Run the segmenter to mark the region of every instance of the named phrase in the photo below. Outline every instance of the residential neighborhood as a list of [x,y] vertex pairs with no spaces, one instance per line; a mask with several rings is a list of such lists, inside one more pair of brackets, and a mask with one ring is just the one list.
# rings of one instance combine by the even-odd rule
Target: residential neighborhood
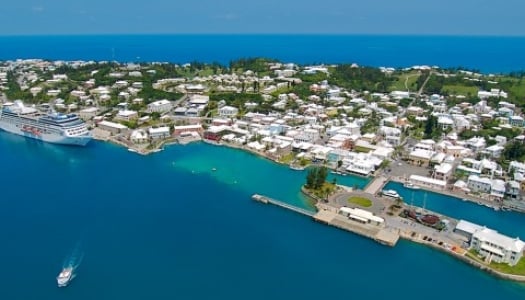
[[303,168],[311,164],[329,166],[337,175],[353,174],[361,176],[385,175],[401,181],[411,181],[426,187],[499,203],[511,201],[516,208],[520,205],[525,184],[525,148],[524,121],[521,104],[525,96],[515,92],[515,85],[521,83],[509,76],[484,74],[460,70],[444,70],[437,67],[418,66],[402,69],[361,67],[357,65],[300,65],[260,59],[242,60],[227,67],[212,64],[128,63],[81,61],[50,61],[33,59],[0,62],[0,86],[3,102],[19,99],[40,109],[75,113],[88,122],[96,138],[113,141],[144,154],[162,147],[163,143],[198,140],[245,149],[292,167]]

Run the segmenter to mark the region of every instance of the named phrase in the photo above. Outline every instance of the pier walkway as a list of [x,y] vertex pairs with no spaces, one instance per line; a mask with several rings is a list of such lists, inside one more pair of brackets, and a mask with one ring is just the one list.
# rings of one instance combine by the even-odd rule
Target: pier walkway
[[311,217],[315,216],[315,212],[294,206],[272,198],[257,194],[254,194],[252,197],[253,200],[266,204],[271,204],[282,207],[295,212]]
[[377,177],[371,182],[367,185],[364,191],[364,192],[369,194],[374,195],[380,190],[382,189],[387,182],[388,180],[389,179],[383,176],[378,176],[380,177]]

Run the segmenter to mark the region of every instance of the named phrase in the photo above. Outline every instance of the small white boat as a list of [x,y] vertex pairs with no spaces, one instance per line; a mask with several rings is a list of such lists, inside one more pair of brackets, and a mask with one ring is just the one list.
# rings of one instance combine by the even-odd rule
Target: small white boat
[[71,266],[64,268],[57,277],[57,283],[59,287],[64,287],[68,285],[73,278],[73,267]]
[[421,188],[420,187],[410,182],[406,182],[403,186],[406,188],[417,190]]
[[382,193],[383,196],[395,198],[397,199],[401,197],[400,196],[395,190],[383,190]]

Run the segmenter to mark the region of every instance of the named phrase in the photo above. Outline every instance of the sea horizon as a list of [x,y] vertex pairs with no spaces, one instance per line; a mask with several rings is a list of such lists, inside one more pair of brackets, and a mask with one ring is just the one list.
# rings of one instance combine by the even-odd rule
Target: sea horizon
[[230,61],[248,57],[263,57],[301,64],[327,64],[356,63],[363,66],[405,68],[418,65],[438,66],[442,68],[461,68],[478,70],[483,73],[505,73],[525,71],[525,63],[521,54],[525,52],[525,36],[461,35],[399,35],[377,34],[195,34],[175,34],[160,33],[156,34],[79,34],[33,35],[0,35],[0,60],[20,59],[83,60],[131,62],[158,62],[185,63],[195,61],[228,65]]

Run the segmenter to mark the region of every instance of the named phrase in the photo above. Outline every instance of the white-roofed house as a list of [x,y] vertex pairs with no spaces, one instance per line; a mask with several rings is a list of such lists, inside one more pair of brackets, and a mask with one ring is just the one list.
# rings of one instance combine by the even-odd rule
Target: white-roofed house
[[169,101],[165,99],[163,100],[161,100],[150,103],[147,106],[147,111],[151,113],[151,112],[155,112],[162,113],[170,111],[172,107],[172,103]]
[[436,165],[434,168],[434,178],[446,181],[448,181],[448,180],[452,174],[453,166],[452,164],[447,163],[443,163],[439,165]]
[[148,136],[147,132],[143,129],[136,129],[135,131],[134,129],[130,135],[130,141],[136,144],[148,143]]
[[115,118],[115,119],[125,121],[130,121],[138,119],[138,112],[131,110],[119,110]]
[[431,160],[435,153],[435,152],[431,150],[427,150],[418,148],[410,152],[408,159],[412,164],[420,166],[427,166],[429,165]]
[[413,174],[409,176],[409,181],[419,186],[425,186],[431,188],[444,190],[446,187],[446,182],[443,180],[436,179],[424,176],[422,176]]
[[501,200],[504,198],[506,190],[506,186],[505,181],[504,181],[500,179],[495,179],[491,180],[491,188],[490,197],[495,200]]
[[103,130],[111,132],[113,134],[123,133],[127,131],[128,129],[128,127],[124,125],[121,124],[108,121],[102,121],[98,123],[97,122],[97,127],[98,127]]
[[220,108],[219,109],[219,116],[228,118],[232,118],[236,116],[239,112],[239,109],[235,107],[229,106],[224,106]]
[[170,135],[170,128],[167,126],[162,126],[164,127],[154,128],[149,128],[148,132],[151,139],[154,140],[165,138],[168,138]]
[[492,185],[492,181],[488,178],[478,176],[473,174],[468,176],[467,185],[470,190],[475,192],[490,193]]
[[517,264],[522,257],[525,247],[525,243],[518,238],[512,238],[501,234],[494,230],[486,228],[483,228],[474,232],[470,244],[471,248],[475,250],[480,254],[485,257],[488,262],[506,263],[512,266]]
[[496,144],[491,146],[490,146],[481,151],[483,152],[481,153],[485,153],[488,155],[492,158],[499,158],[501,155],[504,149],[504,147],[500,145]]

